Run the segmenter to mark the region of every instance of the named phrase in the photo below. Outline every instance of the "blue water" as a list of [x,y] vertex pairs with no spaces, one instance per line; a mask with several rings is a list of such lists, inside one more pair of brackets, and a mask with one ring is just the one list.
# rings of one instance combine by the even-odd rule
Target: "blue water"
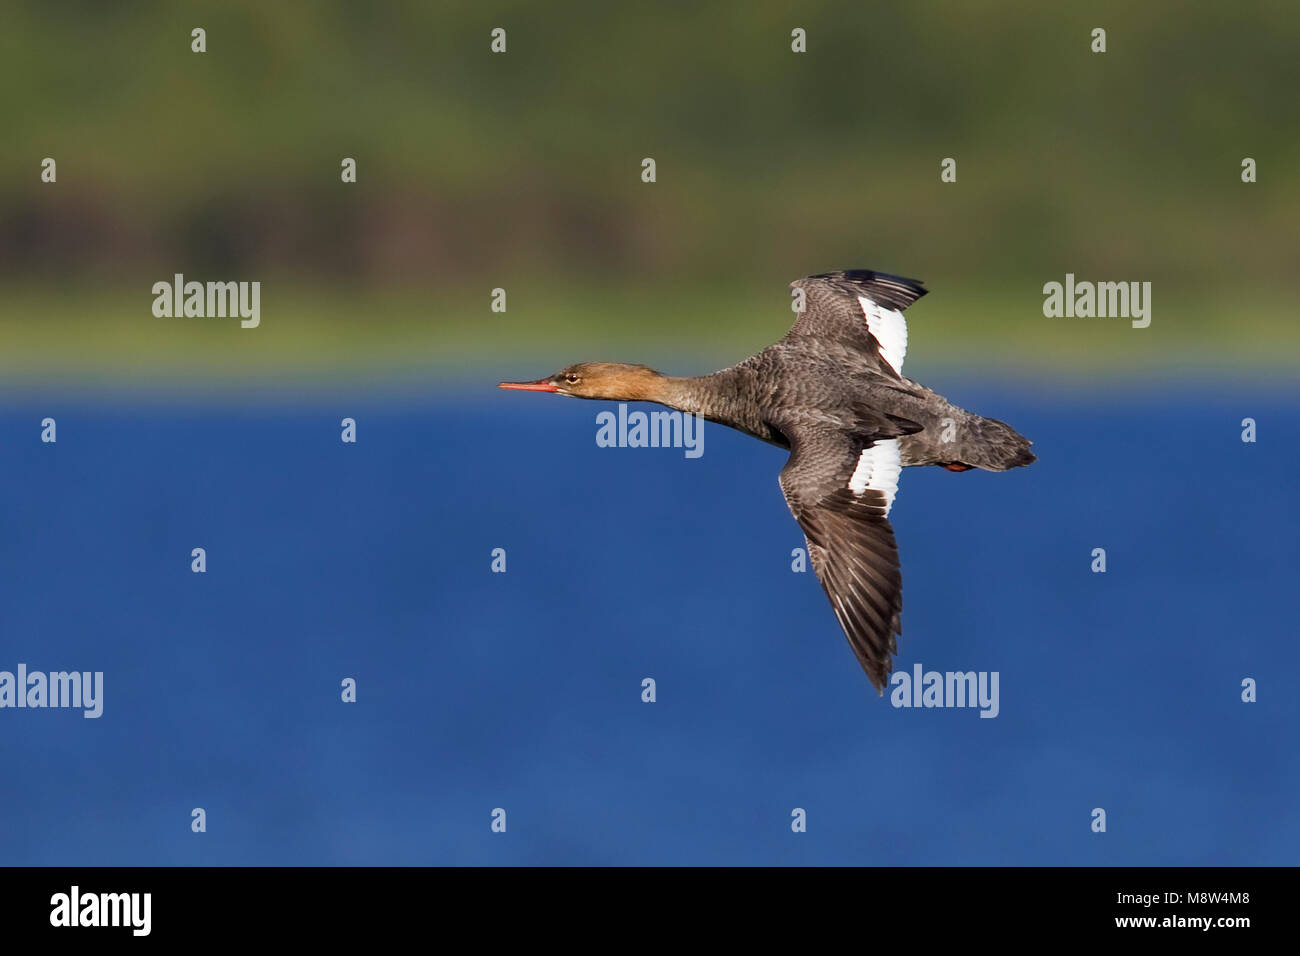
[[[1001,713],[989,720],[970,709],[895,709],[867,685],[812,574],[791,573],[791,550],[803,544],[775,483],[782,452],[711,425],[698,461],[674,450],[596,448],[595,404],[488,390],[468,398],[349,394],[275,403],[8,395],[1,409],[0,669],[104,671],[104,715],[95,721],[68,710],[0,709],[0,863],[31,864],[1295,864],[1300,856],[1296,601],[1300,412],[1290,395],[1179,389],[1097,399],[970,383],[944,389],[957,402],[1009,421],[1036,441],[1039,463],[1010,474],[909,469],[894,510],[907,598],[897,667],[999,672]],[[56,417],[58,443],[41,444],[39,421]],[[358,420],[357,444],[338,440],[343,416]],[[1241,442],[1241,418],[1258,420],[1259,442]],[[192,548],[207,549],[207,573],[190,572]],[[340,681],[356,678],[358,702],[340,702]],[[1258,703],[1240,701],[1245,677],[1258,681]],[[492,549],[506,549],[507,573],[491,573]],[[807,811],[807,833],[791,832],[792,808]],[[207,833],[190,832],[194,807],[206,810]],[[641,702],[642,678],[657,681],[657,702]],[[1107,573],[1089,570],[1096,547],[1107,550]],[[1107,833],[1090,831],[1096,807],[1107,811]],[[506,809],[506,833],[489,829],[496,807]]]

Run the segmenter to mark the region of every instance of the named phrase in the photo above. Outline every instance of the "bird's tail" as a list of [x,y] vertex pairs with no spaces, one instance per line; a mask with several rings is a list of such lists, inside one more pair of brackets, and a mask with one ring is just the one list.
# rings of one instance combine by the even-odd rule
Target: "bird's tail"
[[1004,422],[994,419],[972,415],[960,429],[955,456],[960,463],[992,471],[1003,471],[1016,467],[1028,465],[1036,460],[1036,456],[1029,450],[1032,443]]

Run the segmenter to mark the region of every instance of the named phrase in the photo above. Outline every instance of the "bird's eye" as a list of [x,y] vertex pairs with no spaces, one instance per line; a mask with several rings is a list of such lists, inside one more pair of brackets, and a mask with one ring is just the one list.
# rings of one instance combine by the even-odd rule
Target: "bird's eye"
[[569,384],[577,384],[581,377],[575,373],[565,373],[564,380]]

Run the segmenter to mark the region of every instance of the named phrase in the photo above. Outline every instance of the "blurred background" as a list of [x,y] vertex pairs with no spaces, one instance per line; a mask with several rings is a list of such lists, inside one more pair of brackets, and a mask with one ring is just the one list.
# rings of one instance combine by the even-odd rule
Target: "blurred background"
[[[1300,194],[1300,13],[1288,2],[1053,6],[1014,2],[660,4],[636,9],[593,3],[88,3],[7,2],[0,39],[0,318],[1,668],[104,670],[106,714],[1,711],[0,861],[11,863],[1295,863],[1298,706],[1281,688],[1298,661],[1289,589],[1295,575]],[[908,373],[969,408],[1010,422],[1035,441],[1040,462],[1012,475],[907,473],[895,513],[908,599],[899,668],[1001,670],[1002,714],[894,710],[869,689],[811,575],[790,573],[790,551],[803,543],[775,485],[780,453],[710,427],[704,454],[594,447],[596,405],[497,392],[497,380],[539,377],[578,359],[638,360],[681,375],[728,365],[777,339],[791,322],[787,282],[806,274],[856,266],[918,277],[932,292],[909,312]],[[261,281],[261,323],[153,316],[153,283],[186,280]],[[1043,317],[1043,284],[1077,279],[1152,282],[1152,321]],[[189,833],[190,808],[209,809],[209,833]],[[359,679],[358,704],[338,702],[342,677]],[[809,833],[790,833],[790,808],[809,809]],[[1259,703],[1238,701],[1243,677],[1261,681]],[[1096,806],[1111,813],[1110,833],[1088,831]],[[339,442],[341,418],[358,420],[357,445]],[[488,830],[496,806],[511,813],[506,836]],[[1092,548],[1108,548],[1108,573],[1090,573]],[[659,680],[660,702],[640,702],[644,676]],[[190,548],[202,546],[210,571],[190,573]],[[508,573],[489,572],[494,547],[507,549]],[[58,420],[57,444],[39,441],[44,417]],[[1240,441],[1244,418],[1258,421],[1258,443]],[[57,183],[40,181],[43,158],[57,160]],[[357,182],[340,182],[343,158],[357,160]],[[791,52],[792,29],[806,30],[807,53]]]

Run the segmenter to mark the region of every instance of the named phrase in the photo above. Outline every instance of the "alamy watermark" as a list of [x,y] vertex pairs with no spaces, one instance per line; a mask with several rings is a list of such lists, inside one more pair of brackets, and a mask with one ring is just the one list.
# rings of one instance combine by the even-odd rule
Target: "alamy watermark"
[[160,281],[153,285],[152,292],[155,297],[152,309],[154,317],[240,317],[242,328],[256,328],[260,323],[260,281],[186,282],[183,274],[175,274],[172,282]]
[[99,718],[103,713],[103,672],[52,672],[28,671],[26,664],[19,662],[15,672],[0,671],[0,708],[82,708],[84,718]]
[[996,718],[1000,712],[999,693],[999,672],[951,672],[923,671],[922,664],[916,663],[911,672],[897,671],[891,675],[891,705],[896,708],[975,708],[980,708],[980,718]]
[[1067,272],[1064,283],[1050,281],[1043,286],[1044,301],[1042,314],[1046,317],[1120,317],[1132,319],[1132,328],[1147,328],[1151,322],[1151,282],[1109,282],[1075,281],[1074,274]]
[[693,459],[703,455],[703,417],[675,410],[646,412],[638,410],[629,412],[626,403],[619,403],[617,415],[610,411],[602,411],[596,415],[597,426],[596,443],[598,447],[667,448],[683,448],[685,457]]
[[117,927],[130,928],[134,936],[148,936],[151,931],[151,893],[104,893],[82,892],[78,885],[72,885],[68,893],[57,893],[50,897],[50,925],[54,927]]

